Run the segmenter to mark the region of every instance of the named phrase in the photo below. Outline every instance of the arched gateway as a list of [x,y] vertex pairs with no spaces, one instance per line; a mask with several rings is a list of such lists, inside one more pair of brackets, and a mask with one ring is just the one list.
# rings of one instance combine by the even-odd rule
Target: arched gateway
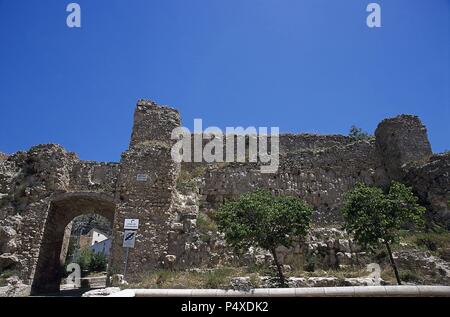
[[114,220],[115,205],[113,199],[110,195],[88,192],[76,192],[72,193],[67,193],[56,196],[50,203],[49,209],[41,244],[37,263],[32,284],[32,293],[58,292],[62,274],[61,251],[63,243],[65,230],[66,226],[75,218],[80,215],[93,213],[98,214],[108,219],[112,224]]

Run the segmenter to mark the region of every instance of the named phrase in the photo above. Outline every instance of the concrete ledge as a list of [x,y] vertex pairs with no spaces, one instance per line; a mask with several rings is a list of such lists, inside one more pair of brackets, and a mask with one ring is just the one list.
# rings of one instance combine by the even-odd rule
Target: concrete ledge
[[450,297],[450,286],[415,286],[406,285],[402,286],[371,286],[339,287],[292,288],[265,288],[255,289],[248,291],[225,290],[219,289],[128,289],[110,295],[107,297],[408,297]]
[[[420,292],[419,291],[418,286],[389,286],[391,287],[386,287],[386,290],[387,296],[420,296]],[[432,292],[434,291],[432,290],[428,290]]]
[[295,288],[295,296],[298,297],[324,297],[325,295],[325,288],[323,287],[314,288],[316,287],[310,287],[312,288]]
[[420,296],[430,296],[427,294],[434,294],[431,296],[449,297],[448,289],[449,287],[440,286],[442,287],[429,286],[418,286],[418,289]]
[[106,297],[136,297],[136,293],[135,290],[131,289],[126,289],[128,290],[123,290],[109,295]]
[[384,286],[357,286],[353,287],[355,296],[362,297],[368,297],[366,296],[376,297],[387,296],[386,287]]
[[350,289],[349,289],[345,287],[326,287],[328,288],[324,288],[324,296],[331,297],[354,297],[355,295],[355,289],[354,287],[350,287]]

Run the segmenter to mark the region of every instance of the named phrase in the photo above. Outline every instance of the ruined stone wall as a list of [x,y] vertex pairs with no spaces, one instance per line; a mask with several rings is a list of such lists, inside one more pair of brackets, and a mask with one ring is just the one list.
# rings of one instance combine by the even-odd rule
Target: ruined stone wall
[[[197,176],[199,213],[212,214],[225,200],[237,198],[240,194],[260,188],[266,188],[275,193],[295,195],[305,200],[315,209],[314,222],[316,230],[327,226],[338,227],[341,220],[340,210],[344,194],[353,188],[358,181],[368,185],[379,186],[386,189],[392,180],[398,180],[410,185],[429,209],[427,216],[441,223],[448,223],[449,213],[449,177],[450,155],[446,154],[432,156],[425,128],[416,116],[403,115],[398,117],[384,120],[376,129],[376,137],[365,140],[357,140],[344,136],[280,135],[280,166],[278,172],[273,174],[261,174],[259,164],[243,163],[221,163],[217,164],[195,163],[183,163],[181,176],[186,172]],[[189,221],[184,220],[183,225],[177,225],[181,240],[194,245],[181,261],[208,264],[217,261],[217,254],[222,254],[221,260],[231,256],[223,249],[223,240],[212,233],[209,243],[201,242],[197,231],[189,235]],[[320,247],[316,249],[322,258],[321,263],[332,267],[344,261],[348,250],[339,246],[338,240],[319,242]],[[280,258],[293,256],[297,248],[290,250],[280,250]],[[210,260],[205,260],[207,254],[216,256],[210,256]]]
[[[55,260],[64,244],[62,237],[69,221],[80,214],[95,212],[105,216],[113,222],[113,241],[111,253],[111,273],[123,273],[124,251],[122,247],[124,218],[138,218],[140,222],[135,249],[130,250],[129,280],[137,279],[140,273],[171,264],[185,268],[203,264],[216,265],[229,256],[224,253],[223,241],[219,235],[198,232],[196,225],[198,214],[213,212],[226,200],[257,188],[267,188],[275,193],[290,194],[303,198],[316,209],[314,216],[316,227],[335,226],[340,222],[340,208],[343,196],[358,181],[371,185],[386,187],[391,180],[401,180],[412,186],[429,209],[444,220],[448,215],[450,154],[432,155],[425,128],[417,117],[404,115],[382,121],[376,131],[376,139],[356,140],[345,136],[333,135],[325,136],[304,134],[298,135],[288,134],[280,136],[280,166],[275,174],[261,174],[259,163],[183,163],[181,167],[171,159],[171,148],[175,141],[170,138],[172,130],[180,125],[180,114],[174,109],[159,106],[150,101],[139,100],[134,115],[134,123],[129,149],[123,153],[120,163],[101,163],[81,160],[74,154],[57,145],[38,145],[25,152],[18,152],[9,156],[0,154],[0,270],[15,269],[26,283],[31,283],[38,267],[41,282],[52,277],[44,269],[57,264]],[[193,175],[195,185],[189,194],[177,192],[177,177],[184,178],[183,171]],[[326,247],[336,253],[340,248]],[[205,237],[209,239],[208,243],[200,242]]]
[[259,164],[249,164],[227,163],[206,170],[205,174],[200,187],[200,208],[206,210],[217,209],[224,201],[238,196],[243,193],[260,188],[267,188],[276,193],[295,195],[304,199],[316,209],[315,220],[321,224],[332,223],[339,219],[339,208],[341,204],[343,194],[353,187],[358,181],[371,185],[386,185],[388,180],[381,159],[376,150],[374,141],[357,141],[347,137],[336,138],[331,136],[329,141],[326,136],[315,137],[308,135],[294,137],[289,136],[288,140],[294,139],[298,142],[295,147],[290,143],[280,142],[280,166],[277,173],[271,174],[261,174]]
[[[413,162],[427,162],[432,154],[425,127],[416,116],[402,115],[394,118],[383,120],[376,129],[376,138],[365,140],[356,140],[350,137],[335,135],[314,135],[306,134],[294,135],[290,134],[280,135],[280,166],[276,174],[261,174],[259,164],[245,163],[224,163],[216,164],[184,163],[181,170],[194,171],[203,165],[205,171],[200,184],[200,211],[209,211],[217,209],[225,200],[234,198],[245,192],[261,188],[266,188],[278,193],[295,195],[304,199],[316,209],[314,220],[322,225],[336,223],[340,218],[339,210],[344,195],[358,182],[386,188],[392,180],[404,181],[405,164]],[[441,181],[438,188],[445,188]],[[416,181],[408,181],[412,186]],[[441,173],[444,167],[439,167]],[[431,183],[429,178],[426,183]]]
[[114,195],[117,181],[120,170],[120,163],[106,163],[91,161],[80,161],[75,163],[70,175],[70,189],[73,191],[89,191],[109,193],[109,194]]
[[[336,146],[341,147],[355,142],[355,139],[347,136],[339,135],[320,135],[308,134],[279,134],[279,151],[281,155],[292,154],[307,151],[317,151],[323,149],[331,148]],[[223,146],[222,150],[223,156],[223,161],[225,161],[225,155],[228,146],[228,142],[232,141],[234,160],[237,161],[238,142],[242,142],[244,144],[245,150],[248,156],[249,148],[249,143],[253,142],[259,146],[259,140],[258,135],[252,135],[246,134],[242,140],[238,141],[236,135],[234,138],[223,136],[222,141]],[[199,162],[196,160],[194,155],[195,145],[194,139],[196,134],[192,133],[191,136],[191,149],[190,162],[182,162],[183,169],[190,169],[200,164],[212,166],[217,165],[214,163],[209,163],[203,160]],[[205,145],[211,141],[205,135],[202,139],[201,151],[203,152]],[[269,155],[271,151],[271,138],[269,134],[267,138],[267,148]],[[246,162],[248,162],[248,158],[246,156]],[[251,137],[253,140],[249,141]],[[201,138],[201,135],[197,135]]]
[[305,134],[280,134],[280,153],[284,154],[287,153],[294,153],[301,152],[309,150],[317,150],[329,148],[336,146],[340,147],[356,142],[353,138],[347,136],[339,135],[327,135]]
[[449,231],[450,229],[450,208],[449,204],[450,200],[450,152],[431,156],[429,160],[425,161],[412,162],[403,167],[404,178],[401,180],[413,188],[423,204],[427,206],[430,212],[428,216],[437,223],[444,224]]
[[[195,176],[201,173],[199,187],[200,199],[199,197],[200,210],[204,212],[215,211],[225,200],[236,198],[242,193],[262,188],[269,189],[276,193],[296,195],[306,200],[316,209],[315,220],[322,224],[331,224],[339,219],[339,209],[343,194],[353,187],[358,181],[371,185],[387,186],[388,182],[382,158],[376,148],[375,140],[356,140],[350,137],[339,135],[283,134],[279,136],[280,164],[278,172],[265,174],[260,172],[261,165],[257,163],[218,163],[194,162],[182,163],[182,176],[186,172]],[[249,139],[247,136],[245,144],[248,158]],[[237,146],[235,141],[234,146],[235,155]],[[268,144],[269,150],[271,141],[269,137]],[[224,147],[223,153],[227,152]]]

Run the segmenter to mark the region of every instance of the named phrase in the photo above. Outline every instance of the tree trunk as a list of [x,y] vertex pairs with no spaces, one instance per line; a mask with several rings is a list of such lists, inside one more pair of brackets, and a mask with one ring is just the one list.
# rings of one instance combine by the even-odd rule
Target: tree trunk
[[274,258],[274,261],[276,265],[281,286],[283,287],[287,286],[285,284],[285,281],[281,265],[278,260],[278,258],[275,249],[271,249],[271,252]]
[[[359,252],[354,251],[353,246],[353,242],[350,238],[348,240],[349,244],[350,252],[352,256],[352,260],[351,262],[353,267],[354,263],[354,259],[356,259],[356,263],[359,267],[360,263],[358,253]],[[354,254],[354,258],[353,256]]]
[[398,270],[394,260],[390,246],[388,242],[385,242],[385,243],[389,256],[392,268],[393,268],[398,285],[401,285],[401,282]]

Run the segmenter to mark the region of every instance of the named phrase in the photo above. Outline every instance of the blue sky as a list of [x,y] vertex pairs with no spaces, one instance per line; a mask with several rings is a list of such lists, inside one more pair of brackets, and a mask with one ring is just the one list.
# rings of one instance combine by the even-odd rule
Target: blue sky
[[0,0],[0,151],[11,153],[41,143],[57,143],[87,159],[106,161],[119,161],[121,152],[127,148],[131,132],[133,111],[137,98],[147,98],[178,108],[182,114],[184,126],[193,127],[193,118],[202,118],[204,126],[279,126],[283,132],[337,133],[346,134],[353,123],[371,133],[383,118],[405,113],[419,115],[428,128],[429,136],[435,153],[449,149],[450,124],[450,0],[401,0],[377,1],[382,7],[382,28],[371,29],[366,26],[366,0],[79,0],[82,12],[82,29],[71,29],[66,26],[66,7],[70,0]]

